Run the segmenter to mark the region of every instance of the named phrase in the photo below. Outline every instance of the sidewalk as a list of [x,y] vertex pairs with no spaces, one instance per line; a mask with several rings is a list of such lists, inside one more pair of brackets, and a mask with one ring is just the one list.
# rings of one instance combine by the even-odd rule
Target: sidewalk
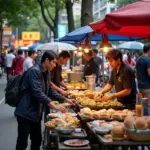
[[0,84],[6,84],[7,83],[6,78],[6,73],[4,73],[4,75],[0,77]]

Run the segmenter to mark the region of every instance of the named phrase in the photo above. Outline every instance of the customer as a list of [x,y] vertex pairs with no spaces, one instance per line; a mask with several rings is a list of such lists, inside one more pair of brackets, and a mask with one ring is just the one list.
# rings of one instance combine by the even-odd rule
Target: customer
[[38,50],[36,59],[35,60],[35,64],[40,64],[41,60],[41,52],[42,51]]
[[36,52],[37,51],[31,50],[28,51],[28,56],[25,60],[23,65],[24,71],[28,71],[27,70],[34,65],[34,62],[37,55]]
[[130,53],[128,51],[127,56],[127,58],[123,61],[133,69],[135,69],[136,63],[133,58],[132,58]]
[[9,76],[12,65],[12,62],[15,57],[14,53],[13,55],[14,50],[12,48],[8,53],[7,55],[6,53],[6,68],[7,78],[7,82],[8,80]]
[[22,95],[21,99],[17,107],[16,106],[15,115],[17,116],[18,128],[18,135],[16,147],[16,150],[24,150],[27,148],[28,138],[30,134],[31,144],[31,150],[40,150],[41,140],[42,140],[41,133],[41,122],[42,110],[40,106],[42,104],[43,104],[59,111],[64,112],[66,111],[64,107],[53,105],[55,104],[51,103],[51,99],[47,96],[49,89],[50,78],[49,70],[52,70],[56,65],[56,60],[57,62],[55,55],[50,51],[44,53],[41,59],[41,63],[40,65],[36,65],[31,68],[26,72],[22,82],[21,91],[20,95]]
[[149,99],[149,100],[148,104],[150,108],[150,43],[148,43],[144,45],[143,50],[143,55],[139,57],[136,64],[137,78],[139,91],[143,94],[143,96]]
[[91,50],[87,53],[83,53],[83,56],[87,62],[86,62],[83,72],[84,72],[84,81],[86,78],[85,77],[88,76],[92,75],[95,76],[99,76],[96,74],[98,71],[98,67],[95,61],[94,60],[93,56],[92,55],[92,50]]
[[97,49],[93,49],[93,57],[95,62],[98,67],[97,71],[96,75],[97,73],[96,82],[98,87],[99,85],[98,81],[99,82],[100,73],[100,69],[102,62],[102,61],[101,57],[97,56],[98,52],[98,50]]
[[126,58],[127,59],[128,50],[125,50],[125,53],[123,55],[123,62]]
[[59,87],[62,87],[66,89],[67,89],[67,87],[65,83],[63,82],[62,75],[62,65],[66,64],[67,62],[71,57],[70,53],[67,51],[63,51],[59,54],[59,58],[57,59],[57,63],[55,68],[54,68],[51,73],[52,75],[52,79],[51,77],[52,83],[53,88],[54,88],[63,95],[66,96],[67,94],[68,93],[61,88]]
[[2,60],[1,64],[2,74],[3,75],[5,71],[6,61],[6,56],[5,52],[2,52],[1,55],[1,62]]
[[13,59],[12,66],[10,72],[10,76],[15,75],[17,75],[23,73],[24,69],[23,71],[23,64],[25,59],[22,57],[23,51],[22,50],[18,50],[16,58]]
[[133,58],[136,63],[137,61],[140,56],[140,52],[138,51],[137,50]]
[[[110,65],[113,69],[111,73],[111,76],[109,81],[105,87],[100,91],[98,95],[95,96],[96,98],[99,94],[99,96],[102,96],[102,100],[106,101],[108,100],[112,100],[113,98],[117,98],[117,100],[121,102],[128,107],[129,107],[130,104],[130,107],[134,108],[135,106],[136,95],[137,91],[136,88],[134,71],[127,65],[123,63],[123,61],[122,52],[116,49],[113,49],[107,53],[106,57],[108,60]],[[102,95],[104,94],[111,90],[114,85],[116,93],[112,93],[104,95],[104,96]]]

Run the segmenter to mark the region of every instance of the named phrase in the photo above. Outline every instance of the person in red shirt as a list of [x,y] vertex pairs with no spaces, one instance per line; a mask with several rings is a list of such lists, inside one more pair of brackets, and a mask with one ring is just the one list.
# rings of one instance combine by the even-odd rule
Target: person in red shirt
[[25,59],[22,57],[23,51],[22,50],[18,50],[16,58],[13,59],[12,65],[10,73],[10,76],[15,75],[16,75],[20,74],[24,72],[23,68],[23,64]]

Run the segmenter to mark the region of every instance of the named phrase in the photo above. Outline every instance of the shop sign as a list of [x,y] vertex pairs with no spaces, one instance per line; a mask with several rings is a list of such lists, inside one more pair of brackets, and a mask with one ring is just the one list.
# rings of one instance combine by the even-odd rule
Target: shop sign
[[12,28],[10,27],[4,27],[3,30],[3,35],[12,35]]
[[14,39],[13,41],[13,45],[16,46],[25,46],[32,45],[36,42],[33,40],[24,40],[18,39]]
[[40,32],[22,32],[22,40],[40,40]]

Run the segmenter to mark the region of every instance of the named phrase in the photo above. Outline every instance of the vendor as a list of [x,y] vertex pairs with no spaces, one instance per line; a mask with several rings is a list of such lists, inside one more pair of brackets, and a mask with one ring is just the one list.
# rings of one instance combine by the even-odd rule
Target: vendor
[[95,97],[99,95],[100,96],[109,91],[112,89],[112,88],[114,84],[116,93],[107,94],[102,97],[102,100],[107,101],[107,100],[111,100],[114,98],[116,98],[125,105],[130,105],[135,104],[137,90],[135,80],[135,75],[133,70],[128,65],[123,63],[122,55],[121,51],[117,50],[118,49],[113,49],[107,53],[106,58],[108,59],[109,63],[113,70],[112,70],[110,79],[108,83],[98,94],[98,95],[95,95]]
[[61,88],[59,87],[62,87],[66,89],[67,89],[67,87],[65,83],[63,82],[62,75],[62,65],[66,64],[67,62],[71,57],[70,53],[67,51],[63,51],[59,54],[59,58],[58,56],[56,67],[52,70],[51,75],[51,81],[52,81],[51,83],[53,88],[54,88],[63,95],[66,96],[67,94],[68,93]]
[[88,53],[84,53],[83,56],[87,62],[86,62],[83,72],[84,72],[84,81],[86,78],[85,77],[88,76],[92,75],[95,76],[96,76],[96,72],[97,74],[98,67],[95,61],[94,60],[92,51],[91,49]]

